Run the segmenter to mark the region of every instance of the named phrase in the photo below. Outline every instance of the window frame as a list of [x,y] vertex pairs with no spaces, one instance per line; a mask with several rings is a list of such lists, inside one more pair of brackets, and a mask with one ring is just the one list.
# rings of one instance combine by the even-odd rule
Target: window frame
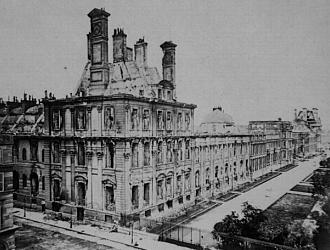
[[0,172],[0,192],[4,192],[5,190],[5,183],[4,182],[5,178],[3,177],[5,177],[5,173],[4,172]]

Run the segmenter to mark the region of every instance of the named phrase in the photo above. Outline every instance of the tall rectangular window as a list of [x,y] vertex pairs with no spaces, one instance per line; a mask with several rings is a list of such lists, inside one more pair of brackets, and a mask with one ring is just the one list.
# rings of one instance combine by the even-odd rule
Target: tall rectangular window
[[53,162],[56,163],[60,163],[60,144],[58,142],[54,142],[53,145]]
[[145,183],[144,186],[144,200],[146,204],[149,204],[150,200],[150,183]]
[[36,141],[31,141],[30,143],[31,159],[33,161],[37,161],[38,159],[38,142]]
[[186,160],[189,160],[190,158],[190,142],[188,139],[185,144],[185,156]]
[[139,204],[139,201],[138,186],[136,185],[132,187],[132,204],[134,209],[138,208]]
[[3,192],[4,190],[4,173],[0,173],[0,192]]
[[78,146],[78,165],[85,165],[85,150],[84,145],[83,143],[79,143]]
[[82,130],[86,129],[86,112],[84,108],[79,108],[76,113],[76,129],[78,130]]
[[177,118],[177,128],[178,130],[182,130],[182,114],[183,113],[179,112]]
[[138,167],[138,143],[133,143],[132,146],[132,167]]
[[114,153],[115,153],[114,149],[114,145],[111,143],[110,142],[107,146],[107,156],[106,161],[107,159],[106,166],[106,167],[110,168],[114,168]]
[[109,106],[105,108],[104,113],[104,122],[105,130],[110,130],[114,128],[115,116],[115,112],[114,107],[110,106]]
[[162,130],[164,127],[163,116],[163,112],[161,111],[157,111],[157,129]]
[[137,108],[133,108],[131,114],[131,129],[133,130],[137,130],[139,125],[138,110]]
[[54,130],[60,130],[61,128],[61,117],[60,110],[54,110],[52,114],[52,126]]
[[148,110],[144,110],[143,113],[143,130],[149,130],[150,124],[150,111]]
[[172,128],[172,112],[168,111],[170,112],[167,112],[166,121],[166,128],[167,130],[171,130]]
[[148,142],[147,141],[144,145],[144,166],[149,166],[150,164],[150,143]]

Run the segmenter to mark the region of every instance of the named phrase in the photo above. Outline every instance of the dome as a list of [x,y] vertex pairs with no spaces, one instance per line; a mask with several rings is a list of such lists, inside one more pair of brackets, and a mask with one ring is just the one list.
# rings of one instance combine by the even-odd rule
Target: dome
[[228,114],[223,111],[221,107],[217,107],[219,108],[213,108],[213,111],[205,116],[205,117],[202,123],[213,123],[224,124],[233,125],[234,123],[233,118]]

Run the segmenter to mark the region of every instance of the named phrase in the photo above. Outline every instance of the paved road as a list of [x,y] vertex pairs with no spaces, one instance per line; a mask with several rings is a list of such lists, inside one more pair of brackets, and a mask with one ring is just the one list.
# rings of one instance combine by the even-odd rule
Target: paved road
[[299,162],[299,166],[286,172],[271,180],[227,202],[194,219],[185,225],[186,226],[197,228],[204,230],[211,231],[215,223],[220,221],[227,215],[234,211],[241,212],[242,204],[243,202],[247,201],[256,207],[264,210],[287,192],[298,183],[310,174],[317,168],[321,157],[316,157],[304,162]]

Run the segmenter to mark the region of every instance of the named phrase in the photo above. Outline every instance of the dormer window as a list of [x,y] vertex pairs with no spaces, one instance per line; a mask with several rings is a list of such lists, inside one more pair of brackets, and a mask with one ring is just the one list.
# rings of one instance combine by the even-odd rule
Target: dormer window
[[161,99],[162,99],[162,89],[158,89],[158,98]]
[[60,110],[54,110],[52,114],[53,115],[52,119],[53,117],[52,123],[54,131],[55,130],[60,130],[61,128],[61,119]]
[[167,100],[172,100],[172,95],[170,90],[168,90],[167,93]]

